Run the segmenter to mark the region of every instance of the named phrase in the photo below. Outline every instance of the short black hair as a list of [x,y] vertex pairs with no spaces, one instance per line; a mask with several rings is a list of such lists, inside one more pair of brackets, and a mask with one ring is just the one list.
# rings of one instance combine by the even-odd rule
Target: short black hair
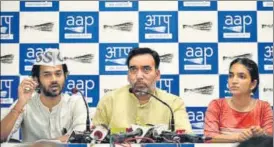
[[254,94],[258,88],[259,82],[259,76],[258,67],[256,63],[252,60],[248,58],[237,58],[231,62],[230,65],[229,69],[231,69],[232,66],[237,63],[244,65],[247,69],[248,70],[251,77],[251,81],[254,82],[252,81],[257,80],[257,84],[253,90],[252,91]]
[[159,54],[155,51],[147,47],[142,48],[138,47],[133,49],[129,52],[128,57],[126,63],[129,68],[129,63],[130,61],[133,57],[138,55],[149,54],[153,57],[155,64],[155,69],[158,69],[160,65],[160,59]]
[[[38,82],[39,85],[40,83],[40,78],[39,80],[40,74],[40,66],[42,65],[33,65],[31,73],[32,78],[37,78]],[[69,72],[66,64],[62,64],[62,66],[65,78],[67,77],[65,76],[67,76]],[[40,90],[38,90],[38,93],[40,93]]]

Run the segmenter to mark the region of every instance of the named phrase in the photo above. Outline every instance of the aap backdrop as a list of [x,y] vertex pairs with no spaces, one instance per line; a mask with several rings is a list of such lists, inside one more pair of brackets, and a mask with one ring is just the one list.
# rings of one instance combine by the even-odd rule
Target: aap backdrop
[[0,85],[1,93],[1,110],[6,110],[17,98],[17,87],[21,80],[29,75],[36,56],[50,48],[60,49],[68,64],[70,74],[66,81],[66,86],[64,91],[70,93],[71,89],[75,87],[82,91],[87,98],[89,106],[93,113],[101,97],[107,92],[127,84],[127,67],[125,62],[130,50],[136,47],[149,47],[157,51],[160,55],[161,63],[160,62],[161,78],[157,83],[157,87],[179,96],[184,100],[194,132],[198,134],[203,134],[203,123],[206,110],[210,100],[231,97],[227,84],[229,62],[238,57],[246,57],[254,60],[259,65],[260,79],[260,87],[253,97],[268,101],[273,107],[273,1],[267,1],[110,1],[39,1],[1,1],[1,81]]

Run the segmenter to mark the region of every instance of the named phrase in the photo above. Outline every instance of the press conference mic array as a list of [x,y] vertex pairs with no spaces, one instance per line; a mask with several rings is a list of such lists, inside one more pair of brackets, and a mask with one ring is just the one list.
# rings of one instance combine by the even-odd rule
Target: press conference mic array
[[[158,134],[157,127],[153,126],[151,128],[151,126],[147,128],[143,126],[139,126],[135,125],[133,125],[138,127],[133,130],[134,131],[124,133],[112,134],[110,132],[109,128],[107,128],[107,126],[103,124],[95,126],[93,129],[90,129],[90,125],[89,112],[88,106],[83,94],[77,88],[73,88],[71,93],[75,94],[80,93],[83,100],[85,104],[87,111],[87,113],[86,130],[82,132],[80,131],[73,131],[70,136],[68,140],[68,142],[73,143],[94,143],[92,144],[99,143],[121,143],[125,142],[129,139],[131,139],[135,140],[135,142],[139,143],[135,138],[139,137],[140,141],[141,142],[146,143],[150,143],[145,141],[145,139],[153,140],[153,142],[161,143],[166,142],[176,142],[185,143],[185,142],[192,143],[201,143],[206,141],[207,140],[212,139],[210,138],[187,134],[177,134],[175,131],[174,115],[172,110],[170,106],[165,102],[160,99],[154,95],[148,92],[132,88],[128,89],[130,93],[134,93],[141,92],[150,95],[163,104],[169,108],[171,115],[171,120],[169,126],[172,130],[160,131]],[[167,129],[167,124],[166,127]]]
[[172,108],[165,102],[160,99],[154,95],[152,93],[136,89],[137,88],[129,88],[129,92],[132,93],[140,92],[143,93],[150,95],[160,102],[166,106],[167,106],[170,111],[171,115],[170,128],[173,133],[175,130],[175,125],[174,114]]
[[140,128],[138,128],[134,131],[126,133],[114,134],[111,136],[114,142],[121,143],[122,143],[128,138],[132,138],[136,136],[141,136],[143,134],[143,130]]

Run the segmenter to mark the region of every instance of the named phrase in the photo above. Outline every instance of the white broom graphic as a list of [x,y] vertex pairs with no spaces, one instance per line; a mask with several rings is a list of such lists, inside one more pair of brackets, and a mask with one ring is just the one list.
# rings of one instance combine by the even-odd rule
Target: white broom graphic
[[110,62],[122,65],[125,65],[126,63],[126,58],[119,58],[115,59],[105,59],[105,62]]
[[198,64],[202,64],[204,59],[202,58],[192,58],[190,59],[184,58],[184,61],[186,61]]
[[84,27],[66,27],[63,29],[67,30],[78,33],[83,33],[84,29]]

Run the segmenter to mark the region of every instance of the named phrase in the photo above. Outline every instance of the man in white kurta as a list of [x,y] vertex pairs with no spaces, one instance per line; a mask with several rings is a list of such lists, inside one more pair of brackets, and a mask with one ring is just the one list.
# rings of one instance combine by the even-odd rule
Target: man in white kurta
[[18,87],[18,100],[11,107],[8,113],[1,121],[1,141],[8,141],[13,133],[21,127],[22,129],[22,138],[23,142],[32,142],[43,139],[56,140],[63,142],[67,141],[70,133],[74,130],[79,131],[85,131],[86,118],[87,114],[85,104],[80,94],[77,97],[76,95],[70,96],[67,94],[62,93],[65,86],[65,81],[68,74],[68,68],[58,49],[49,49],[39,55],[38,56],[32,68],[31,74],[32,78],[24,78]]
[[12,137],[13,134],[21,127],[22,134],[22,138],[23,142],[33,142],[42,139],[55,139],[63,135],[70,134],[74,130],[83,131],[86,127],[85,123],[86,121],[86,110],[85,105],[81,96],[76,94],[74,95],[62,94],[61,100],[57,105],[52,108],[51,113],[46,106],[44,106],[39,97],[40,96],[37,92],[33,96],[25,106],[22,113],[21,113],[16,122],[13,129],[8,138]]

